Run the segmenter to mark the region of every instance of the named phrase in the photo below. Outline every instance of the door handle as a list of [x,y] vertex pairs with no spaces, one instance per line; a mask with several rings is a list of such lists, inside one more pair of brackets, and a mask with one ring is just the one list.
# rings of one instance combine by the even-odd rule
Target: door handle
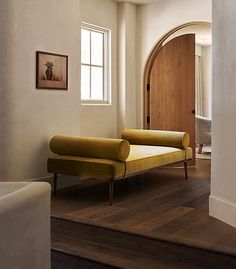
[[192,114],[195,114],[195,110],[192,110]]

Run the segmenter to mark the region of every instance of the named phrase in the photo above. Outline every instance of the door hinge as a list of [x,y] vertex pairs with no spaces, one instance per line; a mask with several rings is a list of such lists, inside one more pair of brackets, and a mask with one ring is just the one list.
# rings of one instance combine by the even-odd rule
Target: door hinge
[[150,116],[147,116],[147,124],[150,124]]
[[147,90],[149,93],[150,89],[150,84],[148,82],[147,86]]

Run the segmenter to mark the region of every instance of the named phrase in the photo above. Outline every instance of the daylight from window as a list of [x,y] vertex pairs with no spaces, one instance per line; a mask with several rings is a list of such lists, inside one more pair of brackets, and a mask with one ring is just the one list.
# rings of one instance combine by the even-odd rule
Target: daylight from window
[[108,102],[108,63],[108,48],[107,44],[108,36],[107,38],[108,33],[105,29],[103,32],[103,30],[82,25],[81,32],[81,97],[82,101],[89,101]]

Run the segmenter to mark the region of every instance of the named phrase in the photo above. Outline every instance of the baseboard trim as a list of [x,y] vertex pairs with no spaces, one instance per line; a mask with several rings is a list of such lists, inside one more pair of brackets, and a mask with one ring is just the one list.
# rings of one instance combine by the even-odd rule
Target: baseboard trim
[[217,197],[213,195],[210,195],[209,200],[209,215],[222,221],[236,228],[236,204],[233,203],[229,201]]
[[53,176],[46,176],[44,177],[43,177],[31,179],[28,181],[42,182],[46,182],[50,183],[53,179]]
[[[58,175],[58,184],[57,189],[61,189],[73,186],[81,183],[79,178],[75,176],[63,175]],[[30,181],[39,182],[46,182],[52,185],[53,185],[53,176],[49,176],[47,177],[37,178]]]

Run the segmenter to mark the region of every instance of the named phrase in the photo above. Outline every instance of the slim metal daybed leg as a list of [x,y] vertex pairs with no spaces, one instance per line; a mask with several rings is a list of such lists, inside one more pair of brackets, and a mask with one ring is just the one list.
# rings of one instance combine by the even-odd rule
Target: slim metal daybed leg
[[114,182],[115,181],[111,180],[109,182],[109,204],[112,205],[113,201],[113,194]]
[[185,179],[188,179],[187,166],[187,160],[185,160],[184,163],[185,175]]
[[56,195],[57,189],[57,173],[54,173],[54,195]]

